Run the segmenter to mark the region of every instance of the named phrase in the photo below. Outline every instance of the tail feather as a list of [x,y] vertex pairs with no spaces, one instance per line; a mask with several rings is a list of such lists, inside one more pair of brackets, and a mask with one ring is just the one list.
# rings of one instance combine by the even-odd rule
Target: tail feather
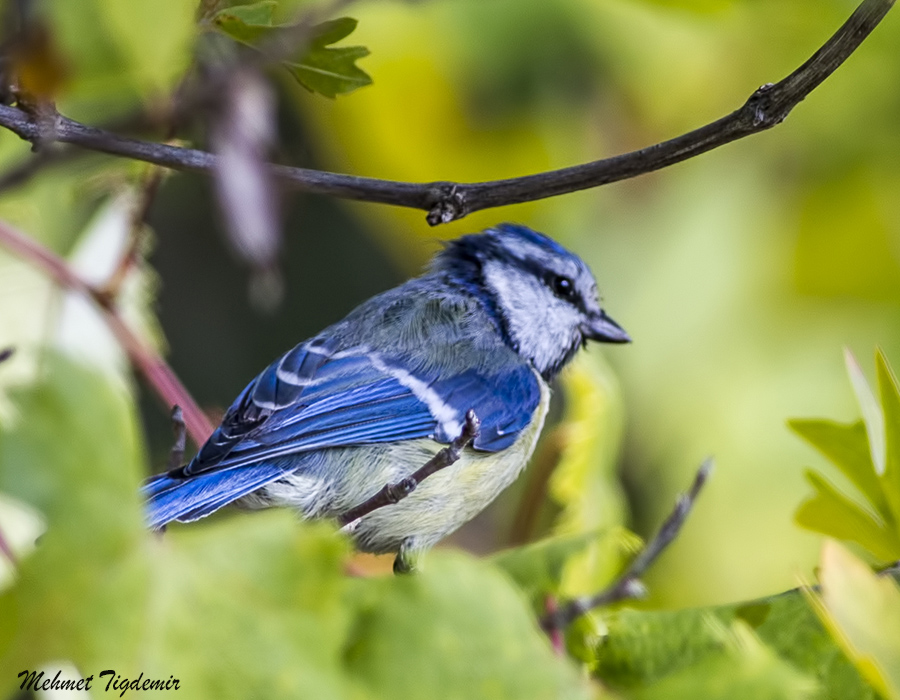
[[212,472],[184,478],[173,477],[166,473],[151,477],[141,490],[147,501],[147,519],[149,527],[157,529],[172,521],[189,522],[206,516],[218,509],[285,475],[285,469],[275,464],[263,463],[248,467]]

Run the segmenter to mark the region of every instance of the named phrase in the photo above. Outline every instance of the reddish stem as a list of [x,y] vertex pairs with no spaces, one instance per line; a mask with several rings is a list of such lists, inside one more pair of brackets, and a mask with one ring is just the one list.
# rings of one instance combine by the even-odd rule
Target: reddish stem
[[[562,631],[558,626],[547,630],[551,645],[555,653],[560,656],[564,655],[564,641]],[[556,597],[548,594],[545,598],[544,605],[546,616],[552,616],[556,614],[558,610],[558,603]]]
[[70,268],[66,261],[34,240],[22,234],[4,222],[0,221],[0,244],[18,256],[44,271],[60,285],[85,295],[97,304],[115,337],[127,354],[133,366],[139,370],[147,382],[169,409],[176,404],[183,409],[185,422],[188,433],[197,446],[203,445],[213,431],[213,425],[172,370],[154,348],[142,341],[127,325],[119,313],[114,299],[85,281]]

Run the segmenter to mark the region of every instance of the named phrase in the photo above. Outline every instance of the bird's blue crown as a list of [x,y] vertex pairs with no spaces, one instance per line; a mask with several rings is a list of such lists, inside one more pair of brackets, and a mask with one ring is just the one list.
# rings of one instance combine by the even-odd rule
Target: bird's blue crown
[[508,262],[515,265],[533,262],[536,254],[544,253],[569,259],[579,265],[584,265],[580,258],[547,236],[522,225],[509,223],[503,223],[481,233],[469,234],[445,243],[445,250],[438,255],[435,261],[436,266],[451,272],[467,273],[473,265],[479,265],[489,259]]

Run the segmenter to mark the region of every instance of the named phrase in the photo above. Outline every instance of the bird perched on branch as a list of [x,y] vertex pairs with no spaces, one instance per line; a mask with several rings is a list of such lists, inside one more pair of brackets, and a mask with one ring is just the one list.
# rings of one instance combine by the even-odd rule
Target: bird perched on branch
[[171,521],[193,522],[234,501],[248,507],[290,506],[308,518],[341,518],[386,486],[406,479],[465,430],[469,410],[479,417],[480,429],[456,462],[425,479],[406,499],[369,512],[349,525],[360,550],[376,553],[396,552],[395,571],[409,570],[417,555],[476,515],[518,476],[531,455],[543,424],[549,400],[548,383],[588,340],[615,343],[630,342],[627,333],[601,310],[594,276],[582,260],[546,236],[519,225],[503,225],[451,241],[434,258],[427,273],[363,303],[344,319],[275,360],[245,388],[225,414],[223,421],[189,464],[151,478],[145,486],[150,527],[159,528]]

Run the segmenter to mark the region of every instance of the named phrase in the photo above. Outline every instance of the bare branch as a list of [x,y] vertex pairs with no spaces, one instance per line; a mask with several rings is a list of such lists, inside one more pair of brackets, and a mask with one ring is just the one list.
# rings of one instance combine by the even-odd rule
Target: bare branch
[[437,472],[455,463],[460,457],[462,450],[476,438],[480,429],[480,422],[474,411],[470,409],[466,414],[463,428],[460,435],[411,475],[397,483],[386,485],[372,497],[340,516],[338,520],[343,529],[350,531],[361,518],[380,508],[397,503],[411,494],[422,481]]
[[213,426],[171,369],[152,347],[144,343],[129,329],[112,300],[101,290],[95,288],[79,277],[64,260],[32,239],[20,233],[4,222],[0,222],[0,245],[41,269],[63,287],[80,293],[93,300],[103,312],[107,324],[135,367],[143,374],[148,383],[167,406],[179,405],[183,407],[187,429],[192,439],[198,446],[203,444],[213,431]]
[[[555,196],[635,177],[688,159],[723,145],[770,128],[782,122],[793,109],[844,62],[881,21],[894,4],[894,0],[864,0],[845,24],[803,65],[778,83],[765,85],[754,92],[743,106],[725,117],[676,138],[629,153],[572,167],[516,178],[468,184],[447,182],[412,183],[353,176],[309,169],[270,164],[271,176],[297,191],[426,210],[429,224],[447,223],[479,210]],[[216,169],[216,156],[208,152],[128,138],[57,116],[54,133],[56,140],[112,155],[145,161],[180,171],[211,173]],[[18,108],[0,105],[0,125],[34,143],[46,136],[46,126]]]
[[708,479],[713,467],[713,460],[707,459],[700,467],[688,492],[680,496],[673,511],[666,520],[657,534],[634,559],[622,575],[609,587],[598,594],[576,598],[541,618],[541,626],[550,633],[564,628],[583,614],[593,609],[629,599],[641,598],[646,595],[646,589],[640,579],[646,571],[679,533],[687,518],[702,488]]
[[171,416],[175,437],[175,441],[171,449],[167,466],[167,470],[177,469],[183,465],[186,445],[186,429],[183,411],[180,406],[175,405],[172,410]]

